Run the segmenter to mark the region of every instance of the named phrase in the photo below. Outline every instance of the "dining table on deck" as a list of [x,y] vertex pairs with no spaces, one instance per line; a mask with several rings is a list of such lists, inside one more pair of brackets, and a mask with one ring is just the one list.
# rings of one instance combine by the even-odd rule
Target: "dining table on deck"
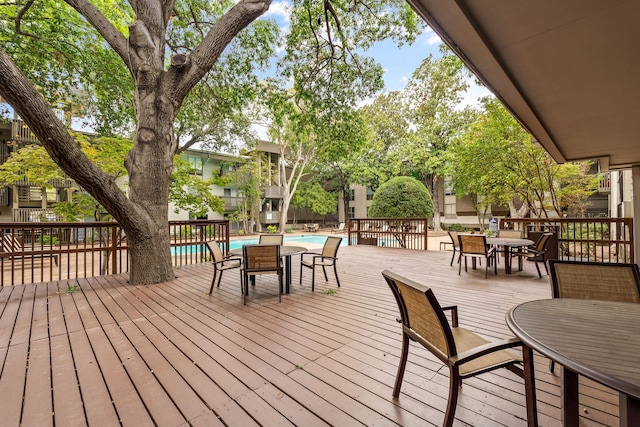
[[[529,348],[537,351],[563,366],[561,389],[562,416],[563,426],[579,426],[578,389],[578,376],[582,375],[619,392],[619,414],[621,427],[640,425],[640,335],[637,330],[640,319],[640,304],[604,301],[557,298],[553,299],[529,301],[512,308],[506,315],[506,321],[509,328]],[[536,379],[530,378],[533,386]]]
[[[285,293],[288,294],[290,293],[290,286],[292,279],[292,272],[291,257],[294,255],[303,253],[307,251],[307,248],[300,246],[292,246],[287,244],[280,246],[280,256],[284,259],[285,263]],[[243,250],[244,249],[240,248],[228,250],[230,254],[235,255],[242,257],[243,255]]]
[[505,274],[512,274],[511,249],[514,248],[526,247],[534,244],[535,243],[531,240],[523,238],[515,238],[493,237],[487,237],[486,241],[488,245],[503,247],[505,256]]

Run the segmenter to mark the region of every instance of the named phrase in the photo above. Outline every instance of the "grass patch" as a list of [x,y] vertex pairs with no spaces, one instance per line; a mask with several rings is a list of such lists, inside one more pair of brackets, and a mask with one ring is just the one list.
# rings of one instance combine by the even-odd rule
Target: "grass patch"
[[326,289],[324,292],[325,295],[336,295],[336,291],[332,289]]

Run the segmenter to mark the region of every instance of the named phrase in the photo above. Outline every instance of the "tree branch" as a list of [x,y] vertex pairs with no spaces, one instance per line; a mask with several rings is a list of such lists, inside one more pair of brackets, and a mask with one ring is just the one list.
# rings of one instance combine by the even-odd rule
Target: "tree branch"
[[140,61],[135,52],[130,52],[128,45],[127,40],[111,23],[93,4],[86,0],[65,0],[65,2],[75,9],[79,13],[100,33],[105,40],[122,59],[129,68],[130,72],[134,75],[134,71],[139,65]]
[[211,28],[201,43],[190,55],[190,60],[185,67],[169,67],[165,82],[172,85],[173,101],[179,105],[187,94],[204,75],[211,69],[227,46],[237,34],[268,10],[272,0],[242,0],[221,17]]
[[81,150],[79,145],[69,134],[64,125],[55,115],[48,104],[31,83],[20,71],[0,46],[0,96],[4,98],[27,124],[52,158],[68,176],[75,180],[81,187],[87,191],[112,214],[129,233],[139,230],[155,229],[147,214],[128,199],[116,184],[114,179],[92,163]]

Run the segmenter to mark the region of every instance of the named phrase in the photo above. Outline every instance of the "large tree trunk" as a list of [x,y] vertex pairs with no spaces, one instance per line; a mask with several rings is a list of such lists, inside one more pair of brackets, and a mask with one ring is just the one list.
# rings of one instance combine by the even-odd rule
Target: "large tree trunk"
[[440,205],[438,179],[437,175],[433,173],[432,182],[432,195],[434,212],[433,213],[434,217],[433,224],[434,231],[441,231],[440,210]]
[[166,62],[166,28],[173,12],[173,2],[158,2],[154,0],[140,0],[131,3],[137,19],[129,28],[128,39],[104,17],[91,2],[77,0],[65,0],[91,23],[129,68],[134,81],[137,130],[134,145],[125,162],[129,175],[129,199],[110,177],[99,169],[87,158],[31,82],[22,74],[4,50],[0,47],[0,93],[24,120],[56,163],[73,179],[107,209],[125,231],[131,262],[130,283],[138,285],[163,282],[174,278],[171,260],[168,224],[168,189],[176,146],[173,128],[175,118],[186,95],[214,65],[225,48],[238,33],[266,11],[272,0],[241,0],[212,25],[199,47],[188,55],[174,55],[168,68]]

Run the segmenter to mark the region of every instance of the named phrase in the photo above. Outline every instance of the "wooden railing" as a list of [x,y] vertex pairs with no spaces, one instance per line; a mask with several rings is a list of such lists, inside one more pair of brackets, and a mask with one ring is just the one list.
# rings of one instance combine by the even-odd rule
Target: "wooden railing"
[[349,219],[348,236],[348,241],[349,245],[371,245],[384,247],[403,248],[421,250],[427,250],[428,222],[428,218],[369,218],[359,219],[353,218]]
[[[127,272],[130,266],[126,235],[116,222],[96,222],[76,223],[42,222],[40,223],[0,223],[2,243],[0,247],[0,286],[13,285],[79,278]],[[203,262],[211,258],[205,243],[210,240],[217,240],[223,248],[229,248],[229,221],[195,220],[193,221],[171,221],[169,225],[170,229],[173,265],[178,266]]]
[[525,235],[529,237],[533,234],[548,231],[552,232],[556,235],[557,248],[551,248],[556,250],[558,259],[573,259],[587,261],[622,263],[634,263],[633,218],[592,218],[514,219],[501,219],[500,228],[523,230]]

